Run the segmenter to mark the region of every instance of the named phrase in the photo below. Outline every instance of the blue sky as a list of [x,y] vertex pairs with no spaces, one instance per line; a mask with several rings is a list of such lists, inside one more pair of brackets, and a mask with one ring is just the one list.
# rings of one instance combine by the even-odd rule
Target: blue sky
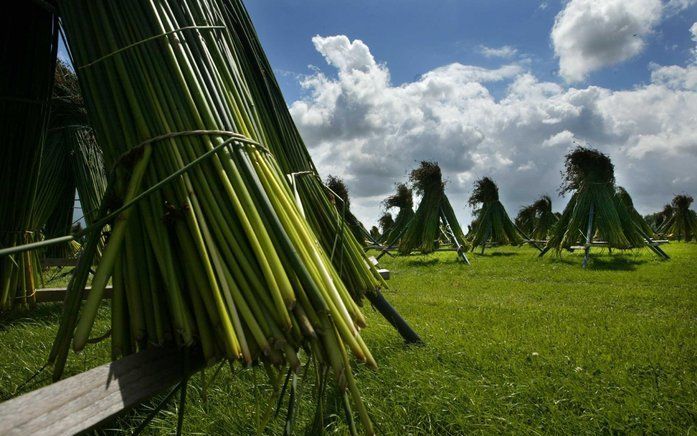
[[[379,202],[422,158],[441,161],[457,214],[467,223],[471,212],[465,205],[473,180],[488,174],[500,184],[501,196],[510,213],[544,193],[553,195],[558,210],[567,200],[556,195],[564,153],[578,143],[592,144],[610,155],[617,166],[617,180],[630,190],[640,211],[649,213],[667,203],[675,192],[697,192],[697,179],[692,174],[697,163],[697,138],[691,126],[697,121],[685,112],[697,107],[697,58],[695,48],[697,9],[695,0],[442,1],[400,0],[360,1],[331,0],[251,0],[246,3],[294,117],[321,172],[344,176],[352,193],[357,216],[371,225],[381,213]],[[435,84],[450,96],[434,96],[423,90]],[[509,50],[507,56],[486,56],[485,48]]]
[[[265,49],[276,72],[288,102],[296,101],[303,93],[296,76],[309,73],[308,65],[316,66],[328,74],[335,74],[313,47],[311,38],[316,35],[345,35],[352,39],[360,39],[368,45],[376,59],[388,65],[394,85],[408,82],[437,67],[454,62],[491,67],[499,65],[501,60],[484,57],[480,51],[481,46],[494,47],[511,46],[517,49],[520,55],[531,58],[531,68],[539,79],[562,82],[558,75],[558,65],[550,39],[550,32],[556,16],[565,4],[560,1],[477,0],[473,1],[451,0],[357,0],[251,0],[246,3]],[[618,65],[592,73],[586,83],[616,89],[630,88],[636,84],[646,82],[650,79],[649,62],[665,65],[684,63],[693,44],[686,29],[697,20],[697,8],[692,7],[670,17],[657,26],[644,51],[631,59]]]

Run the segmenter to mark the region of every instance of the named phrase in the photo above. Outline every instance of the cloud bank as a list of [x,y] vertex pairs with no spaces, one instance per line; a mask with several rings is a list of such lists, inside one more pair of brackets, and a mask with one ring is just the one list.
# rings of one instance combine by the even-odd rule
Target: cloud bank
[[[663,12],[663,6],[660,0],[571,0],[557,16],[552,30],[551,37],[556,56],[559,58],[559,73],[568,82],[579,82],[584,80],[590,72],[627,60],[641,52],[645,44],[645,39],[660,20]],[[676,8],[682,7],[674,1]]]
[[[406,180],[409,171],[421,160],[437,160],[449,182],[446,189],[460,218],[467,224],[470,215],[465,201],[474,179],[486,175],[492,175],[499,184],[502,198],[511,215],[521,206],[544,193],[552,194],[558,210],[564,202],[556,196],[564,155],[576,142],[590,144],[610,154],[615,164],[618,182],[628,188],[640,210],[646,212],[659,208],[677,192],[697,192],[697,70],[695,63],[679,66],[652,66],[651,83],[629,90],[615,91],[595,86],[576,88],[539,80],[522,66],[514,63],[490,69],[454,63],[431,70],[413,82],[393,86],[388,67],[377,62],[364,42],[339,35],[313,38],[314,47],[336,71],[336,76],[325,74],[316,69],[302,80],[307,96],[291,104],[291,112],[322,174],[336,174],[344,177],[351,191],[356,214],[367,224],[375,223],[380,211],[379,202],[393,190],[394,183]],[[504,95],[497,100],[488,89],[494,82],[507,88]]]

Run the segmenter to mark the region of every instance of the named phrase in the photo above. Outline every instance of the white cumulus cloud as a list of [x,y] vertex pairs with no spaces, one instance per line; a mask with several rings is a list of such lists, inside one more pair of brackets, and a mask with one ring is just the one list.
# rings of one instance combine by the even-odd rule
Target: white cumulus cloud
[[567,82],[579,82],[584,80],[588,74],[603,67],[624,61],[640,53],[645,45],[645,39],[660,20],[663,12],[663,5],[660,0],[570,0],[556,18],[551,34],[552,41],[556,55],[559,59],[559,73]]
[[[558,210],[564,201],[556,196],[564,154],[577,143],[590,144],[610,154],[615,164],[618,182],[628,188],[640,210],[646,212],[659,208],[677,192],[697,192],[697,179],[694,169],[697,165],[697,66],[653,66],[651,83],[623,92],[595,86],[577,88],[541,81],[520,65],[512,64],[490,69],[456,63],[433,69],[412,82],[396,85],[391,82],[388,67],[376,61],[364,43],[344,36],[318,37],[312,39],[318,51],[336,71],[336,75],[314,70],[301,81],[307,96],[291,104],[291,112],[322,174],[336,174],[344,177],[351,191],[356,214],[368,224],[374,223],[380,212],[380,201],[393,190],[394,183],[406,180],[409,171],[422,160],[438,160],[448,182],[446,189],[458,214],[466,224],[470,219],[466,199],[475,178],[491,174],[499,184],[502,199],[512,215],[522,205],[545,193],[553,195]],[[498,99],[488,89],[495,83],[506,88]]]
[[511,46],[506,45],[499,47],[489,47],[482,45],[480,47],[480,51],[485,57],[492,58],[511,58],[517,54],[517,49]]

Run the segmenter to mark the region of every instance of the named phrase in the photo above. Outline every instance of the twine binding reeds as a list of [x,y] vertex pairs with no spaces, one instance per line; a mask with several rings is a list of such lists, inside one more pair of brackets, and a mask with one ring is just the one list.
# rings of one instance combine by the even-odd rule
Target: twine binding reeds
[[124,162],[129,160],[133,155],[141,152],[145,146],[168,139],[185,136],[205,136],[209,135],[216,136],[229,136],[230,140],[226,141],[228,144],[232,142],[237,142],[241,145],[250,145],[255,147],[272,157],[274,157],[267,147],[260,143],[246,136],[233,131],[217,130],[193,130],[189,131],[172,132],[157,136],[146,140],[125,152],[117,158],[113,166],[112,171]]
[[[147,196],[155,192],[174,179],[186,173],[225,147],[234,143],[241,145],[251,145],[266,153],[273,159],[273,156],[265,146],[245,136],[235,132],[218,130],[195,130],[191,131],[174,132],[151,138],[139,144],[121,156],[114,165],[114,170],[123,158],[135,149],[166,139],[190,135],[195,136],[209,135],[230,136],[227,140],[216,146],[178,170],[162,179],[156,184],[141,193],[112,212],[96,219],[94,224],[71,236],[74,239],[101,229],[115,217]],[[48,240],[15,246],[0,250],[0,257],[66,242],[66,237],[71,235]],[[113,181],[113,169],[109,182],[104,198],[109,198],[110,187]]]
[[189,30],[216,29],[226,29],[226,26],[220,25],[213,26],[186,26],[146,38],[111,52],[77,68],[78,70],[90,67],[104,60],[135,47],[154,40],[173,34],[178,33],[182,31]]

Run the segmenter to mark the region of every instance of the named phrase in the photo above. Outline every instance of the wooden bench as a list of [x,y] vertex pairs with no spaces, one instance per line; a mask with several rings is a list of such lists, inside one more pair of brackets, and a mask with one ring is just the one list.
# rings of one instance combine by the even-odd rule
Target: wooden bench
[[16,398],[0,403],[0,435],[29,435],[33,436],[73,434],[91,429],[176,384],[203,367],[203,361],[198,354],[191,355],[172,349],[151,349],[90,370],[28,393]]

